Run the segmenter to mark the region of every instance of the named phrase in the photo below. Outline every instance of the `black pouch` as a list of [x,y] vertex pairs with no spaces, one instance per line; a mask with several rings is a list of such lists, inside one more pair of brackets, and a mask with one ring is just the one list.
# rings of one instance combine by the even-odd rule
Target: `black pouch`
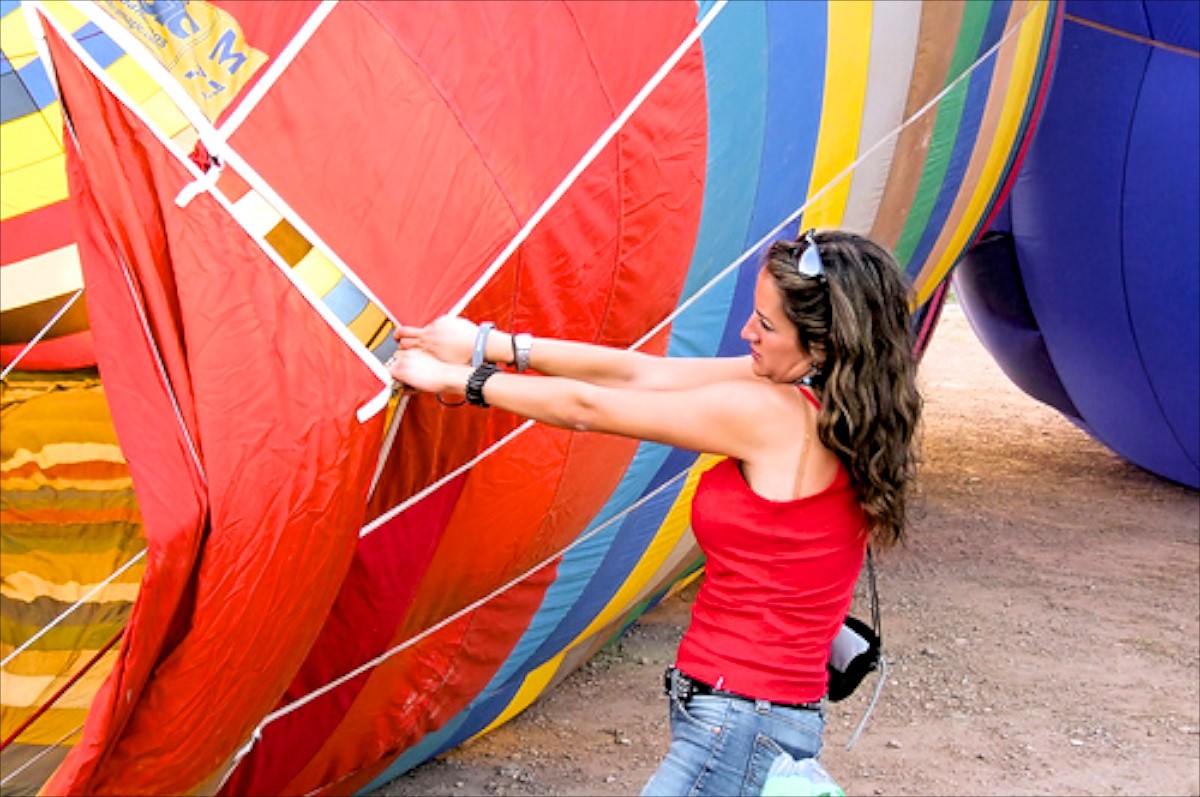
[[832,644],[828,665],[828,699],[832,702],[838,702],[853,694],[865,677],[881,665],[881,631],[878,596],[872,552],[869,547],[866,556],[871,606],[872,626],[857,617],[848,616]]
[[864,621],[849,615],[832,643],[828,669],[828,699],[833,702],[842,701],[854,692],[866,676],[878,668],[880,659],[881,639]]

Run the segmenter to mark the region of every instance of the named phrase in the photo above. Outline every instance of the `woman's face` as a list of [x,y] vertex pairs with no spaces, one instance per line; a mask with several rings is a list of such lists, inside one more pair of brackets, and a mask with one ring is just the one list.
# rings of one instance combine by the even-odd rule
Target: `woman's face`
[[741,332],[741,337],[750,344],[754,373],[780,383],[797,381],[807,373],[811,364],[811,356],[801,349],[795,325],[787,318],[783,305],[783,296],[766,269],[760,269],[756,284],[753,309]]

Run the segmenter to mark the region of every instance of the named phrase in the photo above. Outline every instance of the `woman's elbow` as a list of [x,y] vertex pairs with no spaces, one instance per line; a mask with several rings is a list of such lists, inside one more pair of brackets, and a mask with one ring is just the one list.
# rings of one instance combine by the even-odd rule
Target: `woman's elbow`
[[592,386],[580,385],[564,397],[557,411],[557,426],[579,432],[602,430],[602,406],[599,400],[598,390]]

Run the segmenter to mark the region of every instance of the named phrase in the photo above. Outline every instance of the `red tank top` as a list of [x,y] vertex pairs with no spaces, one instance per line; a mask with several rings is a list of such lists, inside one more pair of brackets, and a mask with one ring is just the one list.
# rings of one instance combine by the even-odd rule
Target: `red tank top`
[[689,676],[724,690],[781,703],[813,702],[826,693],[828,649],[848,612],[865,555],[867,520],[844,466],[840,464],[833,482],[822,492],[796,500],[774,501],[759,496],[746,483],[737,460],[725,459],[700,478],[692,504],[692,529],[706,557],[706,575],[693,606],[691,623],[680,644],[676,665]]

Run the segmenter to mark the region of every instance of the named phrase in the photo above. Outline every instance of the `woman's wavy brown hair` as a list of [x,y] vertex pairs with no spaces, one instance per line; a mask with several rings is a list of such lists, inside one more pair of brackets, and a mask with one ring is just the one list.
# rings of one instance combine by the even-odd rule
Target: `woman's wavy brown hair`
[[807,246],[805,235],[795,241],[777,241],[770,247],[764,266],[782,293],[786,313],[797,329],[801,348],[812,355],[821,372],[812,385],[822,403],[817,423],[819,439],[845,464],[870,523],[872,544],[884,549],[904,539],[908,488],[915,475],[917,458],[915,438],[923,403],[917,387],[906,279],[892,255],[871,240],[845,231],[824,231],[813,234],[825,274],[812,278],[801,275],[796,264]]

